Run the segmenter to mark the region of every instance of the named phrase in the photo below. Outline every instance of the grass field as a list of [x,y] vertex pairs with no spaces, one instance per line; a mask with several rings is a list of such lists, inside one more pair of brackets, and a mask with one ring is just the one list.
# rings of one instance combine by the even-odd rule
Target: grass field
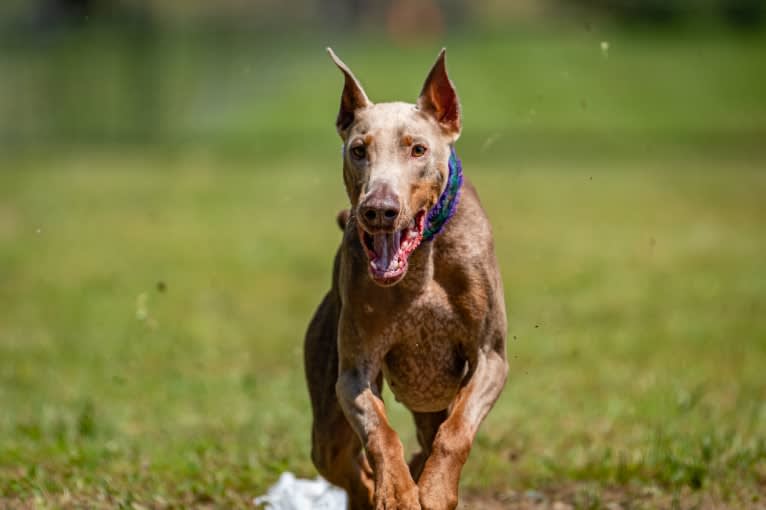
[[[480,432],[462,479],[467,508],[567,508],[761,508],[766,506],[766,176],[766,72],[759,65],[763,41],[714,40],[652,41],[636,35],[613,37],[608,58],[590,41],[487,41],[455,51],[453,77],[463,95],[467,129],[457,147],[492,219],[508,302],[510,378],[506,390]],[[340,237],[333,217],[346,202],[341,186],[338,143],[331,127],[341,80],[320,53],[316,62],[301,54],[318,80],[312,91],[293,83],[299,57],[286,63],[274,96],[257,97],[229,117],[226,126],[245,126],[216,145],[188,144],[147,148],[64,146],[5,153],[0,174],[0,507],[82,508],[246,507],[285,470],[315,476],[309,458],[309,409],[302,371],[302,335],[315,305],[329,284],[331,259]],[[375,61],[353,51],[347,57],[375,99],[390,85],[386,99],[415,94],[434,52],[419,49],[405,62],[407,79],[385,70],[401,57],[371,46]],[[407,413],[388,400],[395,423],[409,448],[415,444]],[[514,69],[493,70],[506,56],[524,70],[504,89]],[[240,147],[251,134],[257,148]]]

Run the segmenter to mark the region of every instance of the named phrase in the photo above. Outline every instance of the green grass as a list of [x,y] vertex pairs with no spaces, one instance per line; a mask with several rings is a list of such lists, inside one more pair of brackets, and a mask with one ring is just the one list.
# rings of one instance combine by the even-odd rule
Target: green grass
[[[492,219],[508,304],[510,378],[504,394],[482,428],[463,476],[465,493],[574,489],[569,501],[581,508],[599,508],[613,490],[654,493],[742,506],[766,498],[766,265],[766,154],[757,139],[766,132],[763,70],[757,67],[757,47],[729,38],[717,45],[702,39],[663,43],[640,36],[615,35],[607,62],[591,42],[484,40],[482,59],[471,60],[470,48],[449,55],[466,113],[467,129],[457,147]],[[309,409],[302,371],[302,335],[315,305],[329,285],[331,260],[340,236],[333,216],[345,204],[332,121],[340,82],[333,70],[321,74],[314,90],[290,81],[305,53],[284,64],[270,110],[257,99],[225,117],[230,130],[214,143],[137,150],[52,147],[4,157],[0,174],[0,506],[83,507],[246,506],[286,469],[313,477],[309,454]],[[420,48],[410,57],[370,44],[366,62],[359,51],[344,52],[374,97],[392,98],[417,89],[433,52]],[[411,449],[414,439],[406,412],[388,399],[395,424]],[[522,69],[490,67],[509,51]],[[328,65],[321,56],[305,65],[315,74]],[[230,150],[251,135],[261,147]],[[400,62],[407,72],[385,73]],[[629,56],[617,58],[623,39]],[[578,110],[582,96],[594,107]],[[542,76],[543,99],[534,94]]]
[[[2,262],[0,353],[0,491],[8,498],[59,498],[64,491],[86,498],[108,497],[112,502],[214,501],[227,506],[263,491],[284,469],[312,475],[308,454],[309,411],[301,367],[301,338],[312,309],[328,284],[331,258],[339,237],[332,215],[344,202],[332,163],[316,168],[286,162],[278,172],[196,157],[115,157],[102,155],[19,162],[0,178]],[[465,164],[480,189],[494,225],[509,305],[511,375],[507,389],[480,433],[464,477],[464,487],[503,489],[581,480],[720,490],[738,483],[757,491],[766,473],[764,366],[766,362],[766,271],[763,266],[766,175],[758,165],[697,161],[624,163],[622,167],[482,166]],[[413,438],[404,411],[395,410],[397,422],[410,446]]]

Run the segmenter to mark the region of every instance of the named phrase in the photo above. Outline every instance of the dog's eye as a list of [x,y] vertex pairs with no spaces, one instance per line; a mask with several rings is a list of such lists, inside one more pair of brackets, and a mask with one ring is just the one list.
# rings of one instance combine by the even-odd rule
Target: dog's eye
[[353,158],[359,160],[365,159],[367,155],[366,146],[362,145],[357,145],[359,146],[352,147],[350,151]]
[[413,157],[421,157],[425,155],[427,151],[427,149],[424,145],[418,144],[417,144],[412,147],[412,149],[411,153]]

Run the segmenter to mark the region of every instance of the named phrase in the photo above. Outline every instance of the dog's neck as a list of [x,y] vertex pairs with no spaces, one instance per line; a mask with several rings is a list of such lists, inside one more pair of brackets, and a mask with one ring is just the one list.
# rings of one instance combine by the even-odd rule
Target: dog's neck
[[432,241],[437,234],[439,234],[447,223],[452,217],[457,209],[463,182],[462,165],[461,161],[457,155],[454,147],[452,145],[448,165],[449,171],[446,185],[435,205],[429,210],[423,234],[423,241]]

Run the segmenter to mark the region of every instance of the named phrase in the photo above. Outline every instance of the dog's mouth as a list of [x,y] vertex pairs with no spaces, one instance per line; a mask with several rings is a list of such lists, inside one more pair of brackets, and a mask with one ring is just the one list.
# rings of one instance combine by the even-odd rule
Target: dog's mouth
[[409,255],[421,244],[425,222],[425,210],[421,210],[413,218],[408,225],[400,230],[392,232],[381,232],[372,234],[366,231],[360,224],[358,228],[360,240],[369,260],[368,270],[373,280],[378,284],[384,286],[393,285],[402,279],[407,270]]

